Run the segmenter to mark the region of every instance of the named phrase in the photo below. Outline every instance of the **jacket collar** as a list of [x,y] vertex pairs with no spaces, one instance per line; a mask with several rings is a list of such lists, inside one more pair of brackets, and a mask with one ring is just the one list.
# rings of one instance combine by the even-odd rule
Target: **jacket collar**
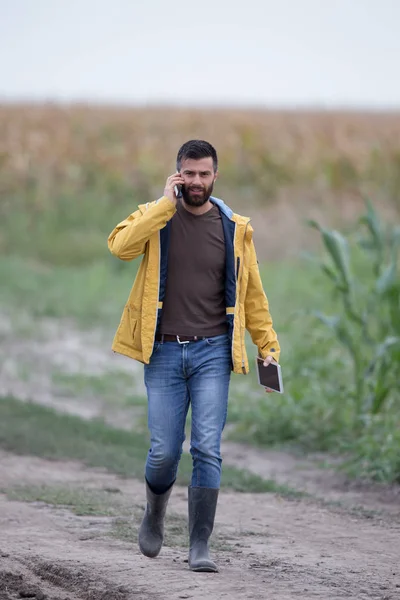
[[[229,220],[233,221],[239,225],[246,225],[250,222],[250,218],[239,215],[233,212],[233,210],[221,199],[211,196],[210,201],[219,208],[219,209]],[[145,204],[139,205],[139,209],[143,215],[152,203]],[[159,202],[162,198],[161,196],[155,203],[155,204]]]
[[212,196],[211,195],[210,200],[213,204],[217,205],[221,212],[222,212],[230,219],[232,219],[234,212],[220,199]]
[[221,212],[225,216],[230,220],[234,222],[239,226],[244,226],[248,229],[252,231],[251,225],[249,225],[251,218],[243,216],[234,213],[221,199],[210,196],[210,200],[213,204],[217,205]]

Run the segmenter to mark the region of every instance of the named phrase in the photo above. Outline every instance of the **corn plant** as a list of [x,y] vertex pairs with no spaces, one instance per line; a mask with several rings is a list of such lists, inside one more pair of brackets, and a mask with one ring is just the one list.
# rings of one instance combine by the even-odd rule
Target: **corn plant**
[[399,398],[398,391],[400,379],[400,284],[398,262],[400,243],[400,227],[384,226],[371,202],[367,200],[365,214],[360,218],[356,232],[356,244],[353,248],[346,237],[337,231],[326,229],[313,220],[308,224],[319,231],[328,256],[318,263],[324,274],[331,284],[339,309],[336,315],[329,316],[321,312],[315,312],[314,316],[331,329],[338,341],[344,348],[352,364],[353,379],[351,392],[356,413],[360,417],[382,412],[389,403]]

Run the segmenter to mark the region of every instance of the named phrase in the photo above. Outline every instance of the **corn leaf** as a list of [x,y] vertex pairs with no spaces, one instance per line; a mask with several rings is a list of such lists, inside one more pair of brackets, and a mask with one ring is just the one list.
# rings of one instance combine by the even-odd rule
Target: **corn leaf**
[[372,405],[371,404],[370,410],[372,414],[376,414],[382,411],[384,407],[385,402],[388,397],[393,386],[393,383],[388,372],[388,367],[389,361],[385,359],[380,363],[375,383]]
[[352,282],[349,254],[347,241],[342,234],[334,230],[328,230],[319,225],[316,221],[312,220],[308,222],[310,226],[317,229],[321,234],[325,246],[331,258],[333,263],[337,270],[341,284],[344,290],[349,290]]
[[330,279],[335,283],[337,284],[338,282],[338,278],[336,273],[332,267],[324,263],[321,263],[320,266],[323,271],[328,277]]
[[389,336],[380,344],[379,344],[375,351],[375,360],[379,360],[380,358],[384,357],[387,351],[392,347],[398,345],[400,345],[400,337],[394,336]]
[[385,401],[389,394],[391,390],[391,384],[382,384],[377,387],[374,395],[374,399],[372,404],[371,409],[372,414],[377,414],[382,411]]
[[382,228],[380,220],[369,198],[366,203],[367,209],[367,213],[360,218],[360,223],[365,225],[367,228],[371,237],[371,241],[375,249],[380,250],[384,247],[384,237],[382,232]]
[[325,325],[331,329],[335,331],[339,323],[340,319],[340,317],[336,316],[329,316],[322,313],[318,311],[311,311],[311,314]]
[[399,344],[400,348],[400,337],[394,336],[387,336],[384,341],[375,348],[374,356],[373,357],[365,371],[365,376],[367,377],[372,375],[378,365],[380,360],[385,357],[388,351]]
[[385,294],[388,290],[392,288],[398,276],[396,263],[393,259],[391,262],[385,269],[377,280],[376,283],[376,291],[380,294]]

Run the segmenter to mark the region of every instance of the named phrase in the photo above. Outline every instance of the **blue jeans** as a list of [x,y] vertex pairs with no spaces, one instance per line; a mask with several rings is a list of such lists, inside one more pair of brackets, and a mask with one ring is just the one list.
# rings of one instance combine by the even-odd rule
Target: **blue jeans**
[[221,436],[227,416],[228,396],[231,368],[231,347],[229,335],[221,335],[214,337],[185,344],[175,342],[156,342],[149,365],[145,365],[145,381],[148,397],[148,426],[151,438],[151,444],[146,463],[145,475],[150,486],[157,494],[166,491],[175,480],[185,438],[185,423],[190,402],[192,410],[191,439],[191,452],[193,463],[191,485],[195,487],[220,488],[221,462],[220,450]]

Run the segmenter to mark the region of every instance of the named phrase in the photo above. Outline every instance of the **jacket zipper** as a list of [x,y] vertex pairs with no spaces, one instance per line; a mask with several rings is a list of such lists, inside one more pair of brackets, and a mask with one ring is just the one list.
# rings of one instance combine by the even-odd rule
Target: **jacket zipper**
[[[242,340],[241,330],[240,307],[240,292],[243,273],[243,268],[240,275],[240,281],[238,299],[238,311],[240,330],[240,341],[241,345],[242,363],[242,371],[244,375],[246,372],[245,365],[244,354],[243,350],[244,340]],[[245,243],[247,230],[250,220],[246,224],[245,230],[243,238],[243,249],[242,254],[243,260],[243,264],[244,262]],[[240,258],[238,256],[238,262],[237,279],[239,274]]]
[[[232,333],[232,340],[231,351],[232,363],[234,366],[234,342],[235,322],[235,318],[233,318]],[[233,239],[233,244],[235,241],[237,229],[237,224],[235,221],[235,227]],[[237,271],[237,275],[236,280],[238,276],[238,269]],[[236,298],[235,301],[236,303]]]
[[154,331],[153,338],[153,345],[152,347],[154,348],[156,334],[157,330],[158,312],[158,308],[160,289],[161,266],[161,235],[159,230],[158,234],[159,254],[158,279],[158,289],[157,293],[156,310],[156,318]]

